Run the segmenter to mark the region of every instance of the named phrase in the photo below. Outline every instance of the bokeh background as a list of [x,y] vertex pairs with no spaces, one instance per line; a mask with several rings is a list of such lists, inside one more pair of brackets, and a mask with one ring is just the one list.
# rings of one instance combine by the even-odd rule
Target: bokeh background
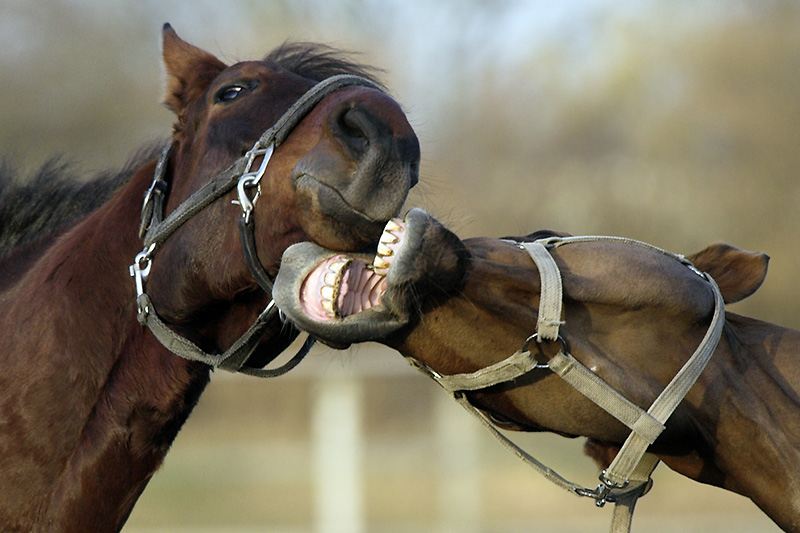
[[[87,174],[122,163],[139,144],[168,135],[173,117],[160,104],[163,81],[159,48],[160,25],[169,21],[182,37],[230,62],[262,56],[286,39],[319,41],[358,53],[361,60],[386,69],[383,78],[404,107],[423,144],[422,181],[408,202],[427,209],[463,236],[520,234],[546,227],[576,234],[597,233],[634,237],[680,253],[690,253],[718,240],[771,255],[770,276],[757,294],[731,309],[793,327],[800,326],[800,291],[798,287],[800,178],[800,5],[795,1],[683,0],[572,0],[559,2],[495,0],[294,0],[246,1],[0,0],[0,151],[26,172],[61,152]],[[217,374],[166,460],[135,509],[125,531],[407,532],[606,531],[611,514],[548,485],[510,456],[434,385],[408,368],[397,353],[366,344],[342,353],[317,347],[306,362],[286,377],[268,382]],[[633,527],[639,531],[772,531],[776,528],[746,499],[681,478],[660,467],[654,490],[639,503]],[[545,435],[519,437],[529,450],[587,485],[595,483],[594,465],[580,453],[581,442]]]

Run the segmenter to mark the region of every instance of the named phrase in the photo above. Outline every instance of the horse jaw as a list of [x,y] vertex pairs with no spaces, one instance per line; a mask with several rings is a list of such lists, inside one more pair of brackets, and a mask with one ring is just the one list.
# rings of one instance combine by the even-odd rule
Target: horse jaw
[[460,240],[431,216],[419,209],[411,209],[403,221],[391,220],[381,236],[378,255],[336,253],[310,242],[299,243],[288,248],[284,254],[273,292],[276,303],[292,321],[324,342],[340,347],[359,342],[382,341],[400,332],[421,315],[421,310],[415,307],[422,302],[435,302],[437,294],[445,298],[460,286],[469,262],[469,253]]

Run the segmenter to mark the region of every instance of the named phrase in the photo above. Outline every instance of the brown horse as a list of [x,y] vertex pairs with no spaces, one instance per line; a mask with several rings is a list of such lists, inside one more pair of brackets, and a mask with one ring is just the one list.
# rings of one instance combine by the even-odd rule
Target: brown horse
[[[262,59],[229,65],[180,39],[168,24],[163,31],[163,56],[167,77],[166,105],[177,115],[170,149],[156,173],[157,149],[144,150],[120,173],[82,184],[65,179],[60,164],[48,164],[28,185],[14,185],[6,175],[0,183],[0,523],[2,531],[119,531],[209,380],[211,366],[174,356],[140,323],[156,312],[171,332],[214,356],[226,350],[262,311],[270,299],[246,265],[237,225],[244,211],[235,187],[177,221],[172,215],[192,204],[191,197],[227,168],[242,169],[241,156],[300,99],[306,105],[272,155],[260,182],[245,188],[252,237],[261,271],[274,276],[285,247],[302,240],[313,240],[338,250],[359,250],[376,241],[385,223],[401,209],[410,187],[417,182],[419,143],[399,105],[368,79],[372,68],[355,64],[331,48],[306,44],[286,44]],[[248,368],[261,368],[275,358],[294,336],[276,319],[259,331],[246,352]],[[129,266],[143,246],[139,231],[143,198],[150,187],[150,203],[162,199],[169,230],[148,229],[145,238],[158,241],[144,259],[137,259],[136,284],[129,274]],[[359,76],[355,83],[306,98],[322,81]],[[137,288],[145,283],[150,306],[137,305]],[[252,162],[258,168],[267,157],[257,155]]]
[[[483,238],[462,241],[427,214],[413,209],[403,222],[390,222],[375,258],[334,253],[307,242],[287,249],[275,287],[276,302],[297,325],[334,346],[377,340],[443,374],[471,373],[511,356],[537,328],[540,287],[539,271],[529,255],[514,242]],[[783,529],[800,532],[800,366],[796,364],[800,332],[728,313],[719,345],[694,386],[666,423],[666,428],[649,449],[672,469],[697,481],[721,487],[749,497]],[[684,264],[656,251],[618,242],[596,242],[557,247],[550,252],[561,272],[564,294],[561,333],[573,356],[636,405],[646,409],[676,374],[704,337],[715,305],[711,285]],[[551,431],[566,436],[586,436],[601,455],[617,450],[631,431],[546,368],[537,367],[510,382],[465,394],[468,401],[505,428],[527,431]],[[743,299],[758,288],[766,275],[767,256],[716,244],[688,259],[715,278],[726,301]],[[542,343],[537,358],[551,356],[560,343]]]

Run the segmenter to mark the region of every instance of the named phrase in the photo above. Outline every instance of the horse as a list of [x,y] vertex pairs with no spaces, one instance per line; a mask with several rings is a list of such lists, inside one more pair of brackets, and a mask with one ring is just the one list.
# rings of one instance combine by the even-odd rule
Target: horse
[[[0,184],[0,492],[0,522],[4,531],[119,531],[211,378],[212,367],[224,362],[220,354],[236,354],[235,367],[257,374],[280,354],[298,333],[278,320],[269,288],[285,247],[307,239],[338,250],[354,251],[374,246],[386,221],[399,213],[410,189],[418,181],[419,142],[401,107],[374,78],[378,69],[354,62],[345,53],[320,44],[287,42],[261,59],[227,65],[213,55],[184,41],[168,23],[162,30],[163,65],[166,72],[165,105],[177,116],[168,146],[144,146],[120,172],[107,172],[90,181],[75,181],[69,169],[54,159],[29,181],[15,178],[11,163],[3,163]],[[269,146],[255,148],[269,131]],[[185,358],[195,353],[206,354],[209,360]]]
[[[557,232],[542,232],[510,239],[472,238],[463,241],[424,211],[414,210],[387,225],[376,255],[335,253],[312,243],[295,244],[285,252],[274,290],[278,306],[297,326],[336,348],[373,340],[396,349],[439,381],[476,379],[485,369],[504,364],[524,348],[536,364],[516,370],[511,378],[473,389],[462,386],[464,398],[495,425],[508,430],[553,432],[568,437],[587,436],[590,449],[607,466],[632,431],[561,378],[548,364],[556,351],[571,353],[573,359],[640,409],[650,406],[709,334],[710,325],[716,322],[720,337],[707,364],[647,449],[674,471],[699,482],[716,486],[748,497],[784,531],[800,532],[800,367],[796,363],[800,340],[798,331],[721,310],[721,301],[738,302],[758,289],[767,274],[768,256],[717,243],[686,258],[614,238],[595,242],[576,242],[547,249],[561,273],[564,312],[552,318],[559,329],[558,336],[533,341],[543,297],[540,267],[523,247],[541,237],[570,240]],[[716,279],[717,291],[702,271]]]

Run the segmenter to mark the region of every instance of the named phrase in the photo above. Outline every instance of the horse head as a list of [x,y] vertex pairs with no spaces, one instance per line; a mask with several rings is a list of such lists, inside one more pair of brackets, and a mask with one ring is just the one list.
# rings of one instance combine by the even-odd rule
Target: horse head
[[[355,342],[377,341],[395,348],[443,375],[474,372],[500,361],[521,348],[537,327],[540,281],[539,270],[519,242],[553,234],[544,232],[510,240],[476,238],[463,241],[426,213],[412,209],[403,221],[391,221],[382,237],[377,256],[335,253],[308,242],[288,248],[275,285],[275,300],[298,327],[339,348]],[[680,261],[644,248],[613,242],[597,242],[558,247],[551,251],[563,277],[563,336],[575,357],[636,404],[648,406],[702,340],[714,308],[714,295],[706,280]],[[565,384],[552,372],[536,370],[509,383],[468,393],[469,401],[511,429],[546,430],[569,436],[582,435],[605,442],[622,442],[630,430]],[[763,254],[745,252],[726,245],[715,245],[693,256],[698,266],[716,276],[726,301],[738,300],[755,291],[765,278],[768,258]],[[680,407],[659,443],[679,447],[688,415]],[[537,345],[544,359],[559,343]]]
[[[419,143],[400,106],[382,91],[372,87],[349,86],[326,95],[295,126],[269,159],[252,213],[254,242],[259,262],[268,275],[276,274],[283,249],[297,241],[312,240],[335,250],[360,250],[377,239],[386,221],[397,214],[418,177]],[[163,57],[167,78],[165,105],[176,114],[171,151],[166,164],[166,215],[172,212],[223,170],[242,158],[266,130],[273,126],[298,99],[323,79],[345,73],[364,76],[367,69],[338,58],[331,50],[289,44],[259,61],[247,61],[228,66],[210,54],[180,39],[168,24],[163,31]],[[190,338],[219,350],[231,344],[268,301],[246,266],[236,223],[243,211],[226,196],[202,209],[167,238],[155,254],[147,288],[155,307],[167,322],[187,330]]]
[[[644,450],[686,477],[748,496],[784,530],[796,531],[800,512],[794,479],[800,459],[797,405],[799,332],[725,311],[720,301],[733,302],[749,296],[764,282],[769,257],[718,243],[685,258],[645,244],[618,238],[569,238],[546,231],[514,239],[460,239],[426,213],[412,209],[403,220],[390,221],[381,237],[377,255],[341,254],[305,242],[287,248],[275,285],[275,301],[296,325],[334,346],[373,340],[397,349],[462,402],[467,402],[504,429],[554,432],[564,436],[588,436],[594,457],[606,465],[631,435],[642,437]],[[625,405],[649,416],[664,392],[688,375],[684,371],[701,354],[708,357],[681,394],[677,397],[652,437],[644,439],[620,411],[614,417],[579,391],[589,381],[571,382],[564,375],[573,371],[596,383],[598,379],[627,400]],[[534,342],[544,282],[539,279],[552,266],[520,243],[537,239],[560,272],[562,301],[558,339]],[[488,368],[510,370],[501,380],[486,380]],[[603,483],[591,495],[603,499]],[[551,361],[569,361],[558,370]],[[488,384],[471,387],[473,380]]]

